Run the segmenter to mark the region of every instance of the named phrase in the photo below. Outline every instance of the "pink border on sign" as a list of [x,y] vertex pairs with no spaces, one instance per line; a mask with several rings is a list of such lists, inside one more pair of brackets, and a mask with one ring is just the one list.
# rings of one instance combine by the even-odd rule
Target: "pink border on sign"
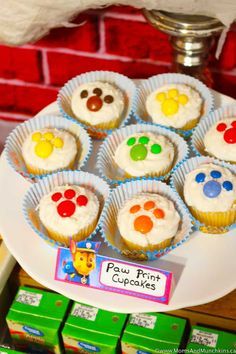
[[[55,280],[67,283],[72,285],[85,287],[102,291],[107,292],[111,292],[121,294],[132,297],[135,297],[158,303],[167,304],[169,303],[173,273],[171,272],[158,269],[147,266],[143,266],[137,265],[139,268],[148,269],[153,271],[154,270],[161,273],[167,277],[166,284],[165,292],[163,296],[159,297],[156,297],[152,295],[144,294],[130,290],[126,290],[115,288],[113,289],[111,286],[103,285],[101,281],[100,280],[100,271],[99,274],[99,282],[106,288],[102,288],[90,285],[82,284],[67,280],[66,279],[62,280],[61,278],[57,278],[57,276],[59,265],[60,256],[61,252],[61,248],[59,248],[57,253],[56,266],[56,272],[55,270],[54,280]],[[128,264],[134,267],[131,262],[123,262],[115,259],[100,255],[96,255],[100,257],[106,258],[101,264],[106,260],[107,261],[114,261],[118,263],[124,264]],[[165,301],[162,301],[161,298],[165,298]]]

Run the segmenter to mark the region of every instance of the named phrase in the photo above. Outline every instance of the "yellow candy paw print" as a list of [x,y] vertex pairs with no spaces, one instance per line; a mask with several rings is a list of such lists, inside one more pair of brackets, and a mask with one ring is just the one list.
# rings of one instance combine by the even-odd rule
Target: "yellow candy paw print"
[[62,148],[64,144],[62,139],[58,137],[55,137],[53,133],[49,132],[47,132],[43,134],[39,132],[35,132],[32,136],[32,141],[36,142],[37,143],[35,147],[35,154],[39,157],[45,159],[49,157],[53,152],[54,148],[58,148],[60,149]]
[[179,93],[179,90],[175,89],[171,89],[166,92],[161,92],[156,95],[156,97],[157,101],[161,102],[161,109],[163,113],[167,116],[171,116],[175,114],[179,111],[179,106],[181,105],[185,105],[187,104],[189,100],[187,95]]

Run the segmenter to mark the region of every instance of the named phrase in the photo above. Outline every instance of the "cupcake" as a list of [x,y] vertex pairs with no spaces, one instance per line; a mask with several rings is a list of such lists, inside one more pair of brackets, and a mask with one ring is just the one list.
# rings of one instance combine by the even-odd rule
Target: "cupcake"
[[26,166],[29,173],[36,174],[43,174],[49,172],[55,171],[59,169],[63,169],[72,168],[74,164],[76,158],[77,152],[77,145],[76,140],[73,135],[66,131],[52,128],[46,128],[32,131],[24,141],[22,145],[22,156],[24,160]]
[[93,192],[86,188],[76,185],[64,185],[62,186],[57,186],[49,193],[43,196],[40,201],[37,208],[38,210],[39,219],[47,231],[50,237],[54,240],[65,244],[69,247],[70,238],[73,238],[76,242],[87,238],[94,230],[96,226],[99,214],[99,202],[97,197]]
[[155,134],[151,132],[145,132],[143,133],[136,133],[129,136],[118,145],[114,154],[114,161],[118,167],[125,172],[126,177],[157,176],[164,175],[171,170],[173,164],[175,152],[174,146],[168,138],[163,135]]
[[204,163],[195,168],[190,172],[186,174],[184,183],[183,194],[185,201],[194,217],[202,223],[214,227],[223,227],[235,223],[236,219],[236,178],[228,168],[211,163]]
[[118,212],[117,219],[117,225],[122,239],[130,250],[147,251],[151,251],[163,249],[170,246],[172,239],[176,234],[180,223],[180,216],[176,209],[172,201],[158,194],[150,193],[141,193],[125,201],[125,202]]
[[109,129],[116,128],[119,124],[124,110],[125,102],[124,96],[121,90],[113,84],[106,82],[95,81],[97,82],[91,82],[80,85],[74,92],[71,99],[71,108],[73,112],[77,119],[85,124],[98,128],[105,129]]
[[206,133],[203,139],[205,150],[208,154],[222,160],[228,161],[236,164],[236,117],[232,118],[222,119],[214,123],[209,129]]
[[158,88],[149,94],[146,99],[146,108],[147,112],[151,118],[154,123],[174,128],[179,128],[185,130],[192,129],[196,125],[202,114],[203,108],[203,101],[201,96],[197,90],[192,87],[188,85],[182,84],[168,84]]

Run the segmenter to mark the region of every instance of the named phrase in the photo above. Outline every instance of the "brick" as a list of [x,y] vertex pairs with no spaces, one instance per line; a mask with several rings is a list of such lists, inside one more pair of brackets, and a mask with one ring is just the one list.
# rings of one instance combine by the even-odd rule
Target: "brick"
[[0,46],[0,77],[11,79],[19,79],[28,82],[32,82],[37,83],[43,80],[41,64],[41,52],[35,49],[17,48],[10,47],[4,46]]
[[[51,47],[49,48],[58,47],[65,48],[74,49],[82,51],[94,52],[98,50],[99,46],[99,41],[98,20],[96,16],[92,15],[85,14],[83,15],[79,15],[77,19],[72,21],[74,23],[81,24],[77,27],[73,28],[63,28],[53,29],[48,36],[45,37],[36,43],[36,45],[44,47]],[[85,21],[84,25],[82,23]]]
[[98,70],[107,70],[119,72],[132,78],[147,78],[147,77],[158,73],[162,73],[168,71],[168,67],[164,66],[160,66],[152,64],[140,62],[130,61],[110,60],[79,56],[53,52],[48,52],[49,73],[52,85],[62,85],[68,80],[75,76],[87,71]]
[[142,58],[158,60],[167,62],[171,62],[171,56],[172,50],[166,34],[157,30],[149,24],[145,22],[132,21],[110,18],[105,18],[106,47],[107,52],[113,54],[134,58]]
[[224,74],[225,73],[215,72],[213,74],[214,86],[213,88],[219,92],[232,97],[236,99],[236,75]]
[[0,96],[1,98],[0,103],[0,107],[2,110],[19,112],[29,114],[35,114],[51,102],[55,101],[58,90],[45,87],[23,86],[9,84],[5,84],[1,83],[0,86]]

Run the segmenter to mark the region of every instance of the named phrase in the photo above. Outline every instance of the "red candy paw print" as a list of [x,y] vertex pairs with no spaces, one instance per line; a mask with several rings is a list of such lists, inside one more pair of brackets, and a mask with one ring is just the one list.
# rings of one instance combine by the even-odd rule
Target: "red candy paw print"
[[223,133],[224,131],[224,136],[223,136],[226,143],[231,144],[235,144],[236,142],[236,120],[231,123],[230,127],[228,127],[226,123],[219,123],[216,128],[218,132]]
[[[152,220],[154,216],[157,219],[162,219],[166,216],[165,215],[164,211],[161,209],[156,207],[156,205],[154,201],[148,201],[144,203],[143,208],[145,210],[150,212],[150,216],[145,215],[141,215],[135,218],[134,223],[134,229],[139,232],[143,234],[146,234],[152,230],[153,226],[153,222]],[[130,209],[130,214],[134,214],[140,211],[142,207],[138,204],[133,206]]]
[[88,198],[84,195],[79,195],[77,196],[75,191],[72,189],[67,189],[64,193],[58,192],[54,193],[51,197],[52,201],[56,203],[60,201],[57,206],[57,210],[58,214],[62,217],[70,217],[75,213],[76,209],[76,207],[86,206],[88,202]]

